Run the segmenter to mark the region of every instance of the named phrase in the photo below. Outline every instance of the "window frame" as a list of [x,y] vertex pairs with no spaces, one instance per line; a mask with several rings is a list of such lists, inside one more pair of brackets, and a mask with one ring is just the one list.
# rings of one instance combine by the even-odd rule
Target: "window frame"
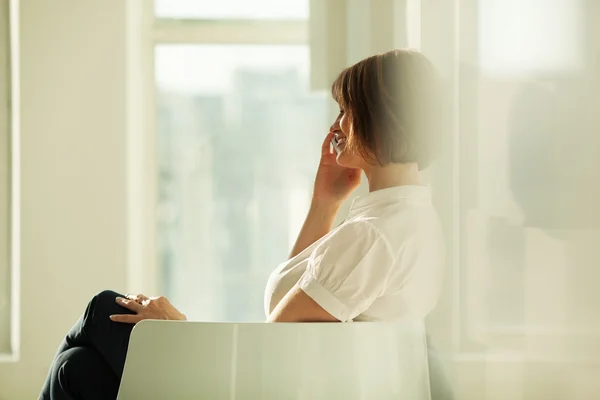
[[155,17],[153,25],[153,39],[154,45],[169,44],[229,44],[242,45],[247,44],[270,45],[299,45],[308,44],[308,21],[296,20],[244,20],[234,19],[212,20],[200,19],[186,20],[161,18]]
[[20,357],[20,138],[19,134],[20,130],[19,65],[19,7],[18,0],[0,0],[0,20],[5,29],[0,30],[0,43],[6,43],[6,57],[0,68],[0,72],[7,83],[5,92],[0,94],[5,98],[6,109],[0,111],[6,114],[2,120],[7,122],[0,127],[0,140],[7,140],[8,166],[7,182],[0,182],[0,185],[8,187],[8,242],[7,246],[8,254],[0,261],[8,264],[3,268],[9,275],[10,294],[9,305],[10,312],[9,327],[10,334],[8,351],[0,348],[0,362],[18,362]]

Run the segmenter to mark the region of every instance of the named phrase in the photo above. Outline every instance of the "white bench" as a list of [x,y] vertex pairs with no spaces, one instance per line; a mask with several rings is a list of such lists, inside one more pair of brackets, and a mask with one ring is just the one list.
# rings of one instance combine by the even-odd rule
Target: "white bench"
[[430,399],[429,379],[424,331],[421,325],[374,323],[306,323],[298,324],[276,323],[213,323],[158,321],[143,321],[133,329],[118,400],[157,399],[207,399],[211,400],[230,399],[308,399],[312,400],[357,399],[406,399],[425,400]]

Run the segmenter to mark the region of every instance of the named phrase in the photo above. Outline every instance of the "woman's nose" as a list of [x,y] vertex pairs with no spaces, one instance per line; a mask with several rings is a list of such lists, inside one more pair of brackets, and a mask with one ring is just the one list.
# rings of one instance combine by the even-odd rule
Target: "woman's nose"
[[338,117],[330,127],[329,132],[332,133],[333,133],[340,130],[339,119]]

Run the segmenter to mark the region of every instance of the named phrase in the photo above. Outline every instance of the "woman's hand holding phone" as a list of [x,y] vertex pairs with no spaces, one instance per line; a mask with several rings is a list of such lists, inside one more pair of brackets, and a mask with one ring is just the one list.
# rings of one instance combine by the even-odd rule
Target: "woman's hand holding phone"
[[361,180],[361,170],[340,166],[337,162],[337,153],[331,150],[333,143],[334,133],[330,132],[325,139],[322,145],[321,157],[315,181],[313,199],[313,205],[329,207],[339,207],[359,185]]

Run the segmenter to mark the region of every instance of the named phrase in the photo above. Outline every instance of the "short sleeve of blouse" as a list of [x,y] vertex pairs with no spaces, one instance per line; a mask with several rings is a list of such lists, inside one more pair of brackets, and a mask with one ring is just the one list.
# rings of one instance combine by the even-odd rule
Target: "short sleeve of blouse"
[[342,322],[350,321],[368,309],[373,302],[384,293],[386,285],[395,263],[390,247],[379,231],[367,221],[355,221],[343,225],[315,249],[309,258],[307,268],[299,282],[300,288],[330,314]]

